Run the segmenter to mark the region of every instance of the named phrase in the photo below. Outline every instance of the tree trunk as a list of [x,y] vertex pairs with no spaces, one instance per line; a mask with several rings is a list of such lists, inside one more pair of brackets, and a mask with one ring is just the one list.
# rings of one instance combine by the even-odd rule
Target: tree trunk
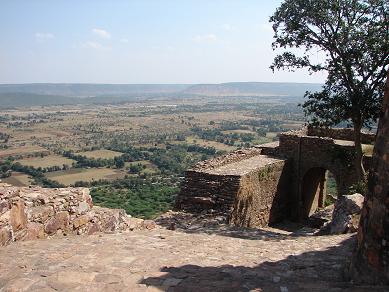
[[365,171],[363,165],[363,156],[361,139],[361,135],[362,123],[360,121],[352,123],[354,124],[354,133],[355,153],[355,165],[358,181],[361,181],[365,179]]
[[373,156],[372,166],[370,170],[368,184],[368,191],[361,214],[357,238],[358,240],[350,268],[350,275],[353,280],[360,283],[385,284],[389,284],[389,74],[384,98],[383,109],[380,116]]

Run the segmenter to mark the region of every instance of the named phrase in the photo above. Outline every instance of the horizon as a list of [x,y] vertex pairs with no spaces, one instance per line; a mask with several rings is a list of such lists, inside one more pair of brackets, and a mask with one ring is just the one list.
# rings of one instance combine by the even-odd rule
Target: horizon
[[0,83],[0,86],[5,85],[216,85],[236,83],[263,83],[286,84],[314,84],[321,85],[324,83],[316,82],[293,82],[287,81],[283,82],[279,81],[226,81],[228,82],[214,83],[100,83],[66,82],[42,82],[10,83]]
[[[302,83],[323,83],[326,75],[320,74],[310,75],[306,70],[299,70],[295,72],[277,71],[273,73],[269,67],[275,55],[281,51],[274,52],[271,47],[273,40],[273,33],[269,18],[280,4],[281,0],[261,2],[250,0],[239,2],[225,0],[201,1],[119,1],[111,2],[106,0],[92,1],[28,1],[17,0],[1,2],[0,6],[3,13],[0,23],[0,32],[2,36],[0,43],[0,84],[31,84],[35,83],[88,84],[216,84],[234,82],[279,82]],[[318,53],[314,58],[319,60],[323,57]]]

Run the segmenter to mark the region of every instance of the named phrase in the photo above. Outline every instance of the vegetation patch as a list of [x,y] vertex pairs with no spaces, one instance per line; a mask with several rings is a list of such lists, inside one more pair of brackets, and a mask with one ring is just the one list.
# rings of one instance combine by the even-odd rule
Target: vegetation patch
[[127,185],[119,186],[102,186],[91,188],[91,194],[94,204],[105,207],[112,208],[119,208],[124,209],[126,213],[136,217],[148,219],[156,217],[159,214],[172,209],[178,188],[176,187],[161,183],[157,183],[147,180],[146,181],[136,178],[127,179]]

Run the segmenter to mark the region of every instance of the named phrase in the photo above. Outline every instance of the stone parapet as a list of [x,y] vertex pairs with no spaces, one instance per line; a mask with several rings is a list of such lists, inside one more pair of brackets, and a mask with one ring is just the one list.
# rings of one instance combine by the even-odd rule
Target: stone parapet
[[[343,140],[354,141],[354,130],[351,128],[324,128],[308,127],[307,131],[307,135],[310,136],[326,137],[334,139]],[[375,139],[375,134],[371,133],[363,132],[361,134],[361,142],[365,144],[370,144],[374,143]]]
[[262,150],[260,148],[252,147],[250,148],[237,150],[221,156],[217,157],[213,159],[202,161],[196,164],[191,170],[199,171],[207,169],[211,169],[215,168],[232,163],[236,162],[255,156],[260,155]]
[[141,228],[143,220],[129,217],[122,209],[110,209],[93,206],[92,199],[87,188],[70,188],[50,189],[38,187],[15,187],[5,184],[0,183],[0,245],[6,245],[13,241],[38,239],[61,235],[76,234],[91,234],[97,232],[113,232]]

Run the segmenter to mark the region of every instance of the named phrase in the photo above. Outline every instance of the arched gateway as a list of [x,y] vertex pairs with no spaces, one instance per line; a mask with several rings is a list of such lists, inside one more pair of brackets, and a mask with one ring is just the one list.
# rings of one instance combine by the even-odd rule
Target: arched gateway
[[[296,220],[308,217],[318,207],[323,206],[325,199],[326,171],[330,171],[336,180],[338,196],[346,194],[351,186],[357,182],[357,175],[353,165],[354,157],[353,131],[349,129],[318,129],[310,128],[297,131],[293,131],[280,134],[279,142],[260,145],[244,150],[239,150],[218,158],[202,162],[186,172],[185,180],[176,201],[176,207],[190,211],[195,212],[211,209],[223,216],[232,224],[240,226],[259,227],[287,218]],[[362,134],[362,143],[369,144],[374,143],[374,134]],[[370,160],[365,158],[366,163]]]

